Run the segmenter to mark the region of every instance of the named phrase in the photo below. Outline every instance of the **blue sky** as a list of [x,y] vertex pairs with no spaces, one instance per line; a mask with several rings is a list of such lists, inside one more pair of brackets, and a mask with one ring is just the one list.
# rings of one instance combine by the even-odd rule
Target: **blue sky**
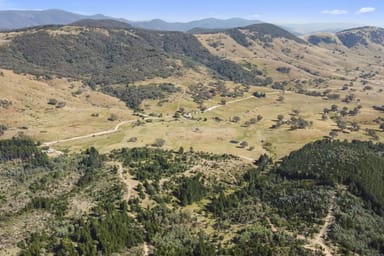
[[269,22],[282,23],[305,23],[328,22],[342,22],[384,26],[384,0],[264,0],[236,0],[232,1],[226,0],[64,0],[60,1],[44,0],[0,0],[0,10],[15,9],[61,9],[84,14],[93,14],[100,13],[111,16],[124,18],[132,20],[147,20],[156,18],[160,18],[169,21],[186,21],[203,18],[212,17],[220,18],[239,17],[250,19],[258,19]]

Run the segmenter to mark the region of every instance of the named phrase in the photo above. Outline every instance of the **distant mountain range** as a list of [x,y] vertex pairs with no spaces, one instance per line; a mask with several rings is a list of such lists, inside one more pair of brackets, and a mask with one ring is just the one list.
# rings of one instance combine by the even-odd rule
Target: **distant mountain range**
[[185,32],[196,28],[213,29],[223,29],[241,27],[249,26],[249,25],[261,23],[261,21],[257,20],[249,20],[240,18],[222,19],[210,18],[206,18],[208,19],[203,19],[184,23],[180,22],[176,22],[172,23],[164,21],[159,19],[155,19],[150,21],[136,22],[128,22],[132,25],[141,28],[157,30],[172,31],[180,31]]
[[233,18],[224,20],[212,18],[198,20],[184,23],[180,22],[167,22],[159,19],[155,19],[150,21],[133,21],[105,16],[106,15],[99,14],[88,16],[60,10],[56,10],[31,11],[18,11],[14,10],[8,11],[0,11],[0,30],[10,30],[36,26],[55,24],[60,25],[66,25],[80,20],[89,19],[99,20],[112,19],[127,23],[133,26],[144,29],[168,31],[181,31],[185,32],[194,28],[219,29],[231,28],[248,26],[257,23],[261,22],[257,20],[249,20],[238,18]]
[[[6,11],[0,11],[0,30],[10,30],[51,24],[66,25],[84,19],[93,19],[97,20],[112,19],[127,23],[135,27],[152,30],[173,31],[179,31],[186,32],[197,28],[202,29],[225,29],[248,26],[254,24],[263,23],[258,20],[249,20],[240,18],[222,19],[210,18],[186,22],[169,22],[159,19],[154,19],[150,21],[132,21],[124,19],[110,17],[100,14],[87,16],[66,11],[51,9],[53,10],[31,11],[20,11],[16,10]],[[333,23],[318,23],[316,24],[278,24],[283,28],[297,35],[314,33],[315,32],[335,32],[355,27],[359,27],[363,24]]]
[[108,19],[108,17],[100,14],[89,16],[82,15],[61,10],[53,10],[31,11],[27,10],[25,11],[12,10],[8,11],[0,11],[0,30],[10,30],[23,28],[37,26],[52,24],[63,25],[75,22],[79,20],[86,19]]

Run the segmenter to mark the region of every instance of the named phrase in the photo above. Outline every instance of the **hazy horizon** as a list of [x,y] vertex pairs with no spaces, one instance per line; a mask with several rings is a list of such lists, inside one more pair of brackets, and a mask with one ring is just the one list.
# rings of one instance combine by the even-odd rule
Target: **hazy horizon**
[[328,0],[305,2],[295,0],[287,2],[283,0],[257,1],[239,0],[235,2],[223,0],[221,1],[215,1],[189,0],[185,1],[165,0],[161,1],[149,0],[134,1],[112,0],[107,2],[98,0],[83,0],[82,2],[71,0],[60,2],[54,2],[46,0],[29,1],[23,0],[0,0],[0,10],[37,10],[58,9],[85,15],[103,14],[103,15],[137,21],[146,21],[156,19],[161,19],[168,22],[185,22],[207,18],[229,19],[230,18],[240,18],[252,20],[259,20],[272,23],[300,24],[317,23],[349,23],[379,26],[384,26],[384,15],[383,11],[384,7],[384,2],[377,0],[340,0],[336,2]]

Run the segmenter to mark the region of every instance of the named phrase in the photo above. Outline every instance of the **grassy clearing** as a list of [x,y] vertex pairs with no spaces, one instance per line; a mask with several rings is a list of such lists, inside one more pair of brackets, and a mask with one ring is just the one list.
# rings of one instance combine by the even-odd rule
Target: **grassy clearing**
[[[321,114],[324,108],[330,108],[332,104],[337,104],[341,108],[346,105],[351,110],[357,103],[344,104],[339,100],[325,100],[320,97],[313,97],[290,92],[283,93],[279,91],[261,88],[268,93],[266,98],[252,98],[226,105],[205,113],[193,112],[195,118],[207,119],[207,121],[200,121],[185,119],[173,120],[172,116],[177,103],[177,96],[170,102],[163,114],[164,121],[154,120],[143,125],[134,127],[128,124],[123,127],[116,134],[60,144],[59,149],[79,150],[91,146],[95,146],[103,152],[107,152],[113,148],[126,147],[138,147],[151,145],[158,137],[167,141],[163,147],[176,150],[181,146],[187,149],[191,147],[196,150],[218,153],[229,153],[254,159],[266,151],[278,158],[283,156],[309,142],[328,136],[331,130],[338,128],[333,120],[321,120]],[[345,121],[358,121],[361,125],[360,131],[349,133],[339,133],[338,139],[360,139],[364,140],[371,139],[366,135],[365,128],[378,128],[378,125],[371,120],[383,115],[369,107],[371,103],[364,103],[379,100],[380,97],[372,93],[355,92],[363,107],[360,114],[354,117],[346,117]],[[277,115],[282,114],[285,120],[291,119],[293,109],[299,110],[301,116],[312,124],[309,128],[300,130],[291,130],[287,124],[275,129],[270,128],[276,123]],[[263,119],[259,122],[248,127],[243,127],[244,122],[258,115],[262,115]],[[249,145],[245,148],[240,148],[238,144],[229,143],[231,140],[242,141],[247,141]],[[216,97],[206,103],[207,107],[217,105],[221,98]],[[193,108],[193,103],[187,94],[182,98],[188,107]],[[148,102],[148,110],[155,110],[155,101]],[[234,116],[238,116],[241,120],[236,123],[230,121]],[[131,137],[137,137],[137,142],[128,142]],[[282,102],[276,100],[281,95],[285,98]],[[215,117],[223,121],[214,121]],[[251,151],[246,149],[254,147]],[[250,93],[243,97],[248,97]]]

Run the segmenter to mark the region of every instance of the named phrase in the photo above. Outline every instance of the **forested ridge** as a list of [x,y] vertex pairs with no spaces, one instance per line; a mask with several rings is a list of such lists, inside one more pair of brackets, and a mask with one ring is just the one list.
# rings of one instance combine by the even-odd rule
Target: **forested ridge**
[[161,99],[178,90],[169,84],[167,89],[164,84],[151,84],[144,86],[135,86],[134,82],[155,78],[177,77],[183,75],[186,70],[191,69],[198,70],[200,66],[207,69],[210,76],[220,80],[227,80],[246,85],[266,86],[271,82],[271,78],[265,77],[263,73],[254,66],[247,68],[230,60],[218,57],[210,53],[198,40],[193,34],[178,32],[166,32],[145,30],[131,27],[116,21],[103,20],[99,21],[88,20],[67,26],[47,26],[21,30],[5,44],[0,46],[0,67],[13,70],[18,73],[30,74],[47,79],[55,77],[65,77],[79,79],[94,89],[99,89],[103,92],[119,98],[125,102],[128,107],[138,110],[143,99]]
[[31,31],[27,30],[12,39],[10,43],[0,47],[0,66],[4,68],[10,68],[16,71],[40,75],[53,74],[62,76],[79,78],[92,84],[108,85],[122,83],[124,84],[155,77],[167,77],[180,74],[181,66],[175,62],[179,60],[190,62],[208,67],[215,74],[219,77],[236,82],[247,84],[264,84],[263,79],[259,77],[262,73],[256,69],[249,71],[232,61],[222,59],[213,55],[201,45],[199,41],[192,34],[177,32],[165,32],[153,31],[117,26],[115,21],[88,21],[88,23],[73,23],[74,28],[81,28],[79,34],[62,33],[50,34],[50,31],[61,29],[56,26],[40,28]]

